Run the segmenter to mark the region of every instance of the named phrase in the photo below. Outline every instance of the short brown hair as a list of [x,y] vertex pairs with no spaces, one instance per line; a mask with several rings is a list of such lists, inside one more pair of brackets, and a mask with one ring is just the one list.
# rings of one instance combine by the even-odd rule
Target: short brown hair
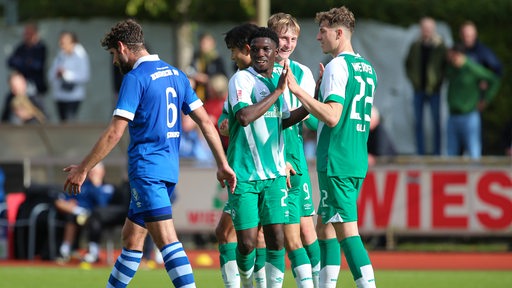
[[101,41],[101,46],[108,50],[112,48],[118,49],[118,42],[121,42],[127,46],[132,52],[136,52],[145,49],[143,31],[141,25],[132,19],[128,19],[119,22],[114,26],[111,29],[104,37]]
[[316,22],[321,23],[327,20],[329,27],[338,26],[342,26],[348,29],[352,34],[355,27],[355,17],[353,13],[349,9],[344,6],[337,8],[333,8],[328,11],[320,12],[316,13]]

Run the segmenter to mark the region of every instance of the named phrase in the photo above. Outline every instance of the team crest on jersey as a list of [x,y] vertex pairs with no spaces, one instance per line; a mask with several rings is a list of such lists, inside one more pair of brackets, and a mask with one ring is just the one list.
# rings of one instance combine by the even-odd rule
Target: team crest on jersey
[[237,100],[241,100],[242,99],[243,91],[241,90],[237,90]]

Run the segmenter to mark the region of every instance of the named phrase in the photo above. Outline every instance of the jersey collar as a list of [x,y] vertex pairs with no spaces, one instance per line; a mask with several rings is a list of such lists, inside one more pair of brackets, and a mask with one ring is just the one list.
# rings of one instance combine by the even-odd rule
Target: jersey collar
[[154,55],[149,55],[140,57],[136,62],[133,67],[133,69],[137,68],[142,62],[151,61],[156,61],[160,60],[158,55],[156,54],[152,54]]

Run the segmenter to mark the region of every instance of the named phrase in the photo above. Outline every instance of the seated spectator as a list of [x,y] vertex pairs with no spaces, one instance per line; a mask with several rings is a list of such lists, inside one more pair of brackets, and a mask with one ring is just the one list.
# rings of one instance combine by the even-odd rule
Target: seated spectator
[[7,122],[13,124],[44,123],[47,118],[42,111],[33,100],[34,98],[29,96],[27,92],[27,82],[22,73],[14,72],[10,74],[8,82],[9,88],[9,92],[6,98],[2,115],[2,122]]
[[94,263],[99,261],[99,244],[101,240],[102,234],[105,230],[109,228],[123,225],[128,211],[130,199],[130,190],[129,183],[126,181],[115,189],[110,201],[107,205],[95,207],[91,212],[85,225],[87,232],[88,250],[82,260],[83,262]]
[[55,206],[59,212],[65,214],[66,223],[64,229],[64,234],[62,243],[59,250],[60,254],[59,261],[65,262],[69,261],[79,228],[84,225],[95,207],[99,207],[106,206],[111,199],[115,188],[111,184],[104,184],[105,168],[102,163],[98,163],[94,168],[89,171],[88,176],[81,189],[81,192],[77,195],[70,195],[62,193],[55,202]]
[[212,164],[214,159],[212,154],[203,135],[199,130],[197,125],[188,115],[183,115],[182,120],[182,127],[180,147],[179,153],[180,157],[187,159],[194,160],[202,164],[208,165]]

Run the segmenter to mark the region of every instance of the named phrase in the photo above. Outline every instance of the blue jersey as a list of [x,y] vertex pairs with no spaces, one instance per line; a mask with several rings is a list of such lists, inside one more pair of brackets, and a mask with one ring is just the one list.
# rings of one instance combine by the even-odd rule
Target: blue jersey
[[179,171],[179,150],[182,121],[181,112],[188,114],[202,105],[191,86],[187,77],[183,72],[163,61],[156,55],[148,55],[140,58],[135,64],[132,70],[125,75],[120,89],[118,103],[113,114],[130,120],[129,126],[130,142],[128,149],[128,170],[130,178],[152,178],[177,183]]

